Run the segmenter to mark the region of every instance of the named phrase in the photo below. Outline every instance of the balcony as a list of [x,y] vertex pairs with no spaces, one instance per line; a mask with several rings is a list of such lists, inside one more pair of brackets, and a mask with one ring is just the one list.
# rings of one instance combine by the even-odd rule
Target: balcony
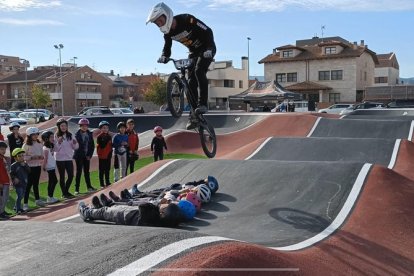
[[53,93],[49,93],[52,100],[58,100],[62,99],[62,93],[58,93],[54,92]]
[[81,100],[101,100],[102,98],[102,93],[98,92],[79,92],[75,94],[76,99]]

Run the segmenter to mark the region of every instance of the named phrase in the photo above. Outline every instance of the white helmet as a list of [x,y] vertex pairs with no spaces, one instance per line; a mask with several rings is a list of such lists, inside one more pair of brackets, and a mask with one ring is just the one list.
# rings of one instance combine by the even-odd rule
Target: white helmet
[[26,129],[26,135],[29,136],[33,134],[39,134],[40,131],[39,130],[37,127],[30,127]]
[[164,15],[166,19],[166,23],[162,26],[160,28],[161,32],[165,33],[163,34],[168,34],[171,28],[173,20],[173,12],[167,5],[162,2],[155,5],[150,12],[147,19],[146,24],[150,23],[148,22],[154,23],[160,16]]
[[208,186],[204,184],[201,184],[197,186],[193,189],[197,192],[196,193],[200,198],[202,202],[206,203],[210,201],[211,197],[211,191],[208,187]]

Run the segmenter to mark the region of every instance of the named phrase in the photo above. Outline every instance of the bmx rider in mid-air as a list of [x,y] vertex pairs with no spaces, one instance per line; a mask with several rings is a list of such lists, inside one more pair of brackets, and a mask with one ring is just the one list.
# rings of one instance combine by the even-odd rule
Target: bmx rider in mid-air
[[[187,47],[190,51],[189,58],[195,58],[195,68],[189,77],[189,86],[194,100],[197,105],[192,107],[199,113],[206,113],[208,109],[208,82],[206,74],[209,66],[213,60],[216,50],[213,33],[210,28],[197,18],[190,14],[181,14],[174,16],[172,10],[162,2],[153,7],[148,16],[147,24],[150,22],[156,24],[164,35],[165,41],[161,57],[158,60],[159,63],[167,63],[171,54],[172,40],[178,41]],[[186,127],[188,130],[196,128],[198,124],[197,118],[191,113]],[[197,86],[200,91],[200,99],[199,99]]]

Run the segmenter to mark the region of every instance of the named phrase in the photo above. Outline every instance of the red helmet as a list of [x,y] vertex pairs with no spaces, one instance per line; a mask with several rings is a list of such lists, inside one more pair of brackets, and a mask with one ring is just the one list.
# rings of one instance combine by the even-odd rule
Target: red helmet
[[78,125],[89,125],[89,120],[85,118],[81,118],[78,123]]
[[188,192],[185,198],[185,199],[190,202],[195,206],[197,211],[199,211],[201,208],[201,204],[202,202],[200,198],[197,194],[193,192]]
[[163,131],[162,127],[161,126],[158,126],[154,127],[154,133],[155,133],[159,131]]

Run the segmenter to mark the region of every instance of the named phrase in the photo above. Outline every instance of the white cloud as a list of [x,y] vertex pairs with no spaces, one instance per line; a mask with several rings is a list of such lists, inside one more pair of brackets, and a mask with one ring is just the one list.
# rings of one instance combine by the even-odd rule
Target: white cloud
[[[257,11],[261,12],[282,11],[291,8],[299,8],[311,10],[326,10],[349,11],[401,11],[414,10],[414,0],[367,0],[363,1],[359,0],[204,0],[208,7],[214,9],[227,9],[231,11]],[[193,2],[198,2],[197,0],[193,0]]]
[[61,22],[52,20],[46,20],[32,19],[34,20],[28,19],[22,19],[4,18],[0,18],[0,24],[14,25],[21,26],[36,26],[43,25],[56,26],[65,25]]
[[32,8],[42,8],[57,7],[62,5],[61,1],[59,0],[0,0],[0,10],[5,11],[23,11]]

